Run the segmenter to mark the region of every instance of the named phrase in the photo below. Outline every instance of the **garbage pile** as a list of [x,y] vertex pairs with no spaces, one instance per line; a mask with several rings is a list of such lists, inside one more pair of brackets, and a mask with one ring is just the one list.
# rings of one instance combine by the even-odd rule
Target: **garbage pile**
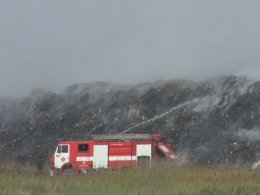
[[202,82],[184,81],[159,81],[152,83],[147,83],[131,86],[126,86],[105,82],[75,84],[68,87],[61,93],[57,93],[42,89],[33,90],[27,97],[15,99],[7,98],[0,98],[0,159],[7,162],[14,161],[21,164],[29,162],[40,170],[48,161],[58,140],[69,140],[86,139],[93,134],[110,134],[123,132],[127,130],[127,133],[162,133],[169,136],[176,152],[185,155],[188,163],[209,164],[234,165],[240,166],[252,164],[259,161],[260,157],[260,82],[241,77],[230,76],[212,79]]

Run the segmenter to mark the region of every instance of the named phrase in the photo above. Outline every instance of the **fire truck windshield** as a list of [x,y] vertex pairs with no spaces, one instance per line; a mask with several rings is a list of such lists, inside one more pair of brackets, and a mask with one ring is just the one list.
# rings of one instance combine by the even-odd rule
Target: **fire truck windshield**
[[57,150],[56,154],[57,152],[57,154],[64,153],[68,153],[68,145],[58,145]]
[[64,153],[68,153],[68,145],[62,145],[62,147],[61,152]]
[[58,145],[57,152],[57,153],[61,153],[61,145]]

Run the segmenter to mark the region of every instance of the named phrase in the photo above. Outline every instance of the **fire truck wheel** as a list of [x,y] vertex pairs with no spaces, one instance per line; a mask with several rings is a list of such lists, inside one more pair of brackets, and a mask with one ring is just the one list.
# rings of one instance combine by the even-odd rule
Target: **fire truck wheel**
[[86,174],[87,172],[87,170],[85,169],[81,169],[80,172],[82,174]]
[[76,172],[72,169],[74,168],[68,168],[64,170],[62,174],[67,176],[71,176],[76,175]]
[[52,170],[50,170],[50,175],[51,177],[55,175],[55,172]]

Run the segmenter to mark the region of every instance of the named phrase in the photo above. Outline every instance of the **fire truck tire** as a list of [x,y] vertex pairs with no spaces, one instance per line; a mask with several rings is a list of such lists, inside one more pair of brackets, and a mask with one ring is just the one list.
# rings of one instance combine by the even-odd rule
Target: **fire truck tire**
[[55,176],[55,172],[52,170],[50,170],[50,174],[51,178],[53,176]]
[[68,168],[64,169],[64,170],[62,174],[68,176],[72,176],[77,174],[73,168]]
[[82,174],[86,174],[87,172],[87,170],[85,169],[81,169],[80,172]]

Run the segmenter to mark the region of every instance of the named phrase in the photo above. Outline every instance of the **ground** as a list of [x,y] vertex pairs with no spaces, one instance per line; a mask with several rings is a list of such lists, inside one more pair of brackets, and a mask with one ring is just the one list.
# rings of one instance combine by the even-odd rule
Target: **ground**
[[93,171],[89,172],[85,175],[61,175],[50,177],[47,173],[31,171],[13,170],[7,170],[2,168],[0,174],[0,194],[12,195],[17,194],[35,195],[40,194],[69,194],[103,194],[107,195],[136,194],[148,195],[155,194],[157,195],[184,194],[260,194],[260,170],[253,170],[246,168],[223,167],[185,166],[180,166],[165,164],[157,164],[150,168],[134,169]]

